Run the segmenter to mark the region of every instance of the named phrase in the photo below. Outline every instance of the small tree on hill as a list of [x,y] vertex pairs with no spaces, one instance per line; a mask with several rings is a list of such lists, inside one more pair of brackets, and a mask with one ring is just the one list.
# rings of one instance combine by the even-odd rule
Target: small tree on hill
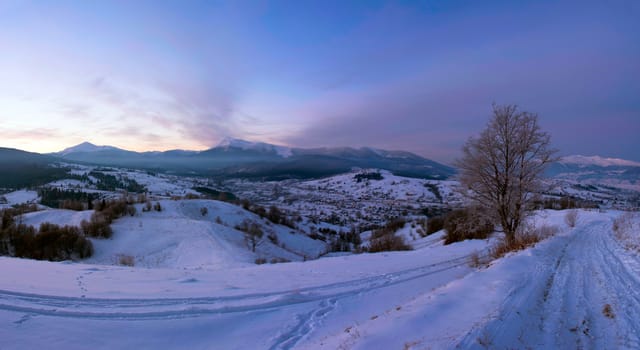
[[264,233],[260,225],[250,220],[245,220],[235,227],[237,229],[245,233],[245,240],[250,247],[253,253],[255,251],[257,246],[261,244]]
[[514,242],[516,234],[527,212],[531,210],[532,193],[539,188],[539,181],[547,165],[554,160],[555,150],[550,148],[550,135],[539,128],[537,115],[523,111],[519,111],[515,105],[493,105],[493,117],[478,138],[470,138],[463,147],[463,156],[455,163],[459,170],[459,180],[463,187],[464,194],[485,209],[487,214],[496,222],[500,224],[508,242]]

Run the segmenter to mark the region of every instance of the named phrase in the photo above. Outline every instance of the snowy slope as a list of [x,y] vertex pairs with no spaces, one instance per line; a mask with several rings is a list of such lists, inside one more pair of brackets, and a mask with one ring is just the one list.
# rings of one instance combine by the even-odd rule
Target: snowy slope
[[[295,348],[303,345],[308,333],[325,334],[343,329],[353,320],[365,321],[381,310],[394,308],[404,300],[411,299],[416,290],[428,290],[469,273],[471,269],[466,264],[468,252],[486,246],[481,240],[435,249],[401,253],[367,254],[272,265],[255,265],[218,270],[198,269],[148,269],[42,262],[17,259],[0,258],[0,268],[8,272],[0,282],[0,348],[12,343],[30,348],[42,345],[45,338],[49,347],[76,349],[85,348],[88,340],[95,349],[136,348],[267,349]],[[74,337],[65,336],[73,328]]]
[[[82,262],[103,265],[117,264],[120,256],[132,256],[135,260],[135,265],[148,268],[201,268],[218,269],[255,264],[257,258],[297,261],[316,258],[327,251],[324,242],[314,240],[287,227],[273,224],[237,206],[222,202],[207,200],[161,200],[162,211],[142,212],[143,204],[138,204],[136,216],[117,219],[112,225],[114,233],[111,239],[92,239],[95,250],[94,256]],[[78,211],[50,209],[23,215],[23,223],[38,227],[43,221],[61,225],[70,225],[79,226],[82,220],[89,220],[93,211]],[[244,220],[250,220],[259,224],[265,233],[255,253],[250,250],[245,239],[244,233],[234,228]],[[268,235],[277,236],[277,244],[272,243]],[[202,207],[207,209],[206,216],[201,213]]]
[[307,181],[302,183],[300,187],[306,187],[309,189],[321,189],[349,195],[355,198],[364,199],[378,198],[384,196],[395,199],[400,200],[423,198],[437,204],[440,200],[423,184],[430,182],[422,179],[409,178],[397,176],[386,170],[371,170],[380,173],[383,179],[379,180],[362,180],[359,183],[355,177],[358,173],[350,173],[339,175],[324,179]]
[[[640,258],[615,241],[611,228],[612,220],[621,214],[580,211],[577,226],[571,229],[563,221],[565,212],[545,211],[536,215],[536,224],[558,226],[560,233],[529,250],[510,255],[493,263],[487,268],[475,269],[468,266],[469,254],[487,249],[487,241],[467,241],[445,246],[433,243],[415,251],[354,255],[275,265],[241,265],[224,269],[150,269],[66,263],[52,263],[0,257],[0,348],[49,348],[84,349],[89,344],[96,349],[130,348],[199,349],[452,349],[513,348],[558,349],[590,348],[597,349],[632,349],[640,347],[640,293]],[[185,217],[194,214],[176,202],[175,208],[166,210],[172,215]]]
[[[188,267],[225,268],[254,264],[257,258],[273,259],[280,258],[292,261],[300,261],[306,258],[315,258],[326,251],[326,245],[322,242],[311,239],[286,227],[271,224],[251,213],[231,204],[216,201],[204,200],[170,201],[160,201],[163,208],[162,212],[141,212],[142,206],[138,207],[139,214],[134,217],[124,217],[113,223],[114,235],[112,240],[94,240],[96,254],[86,262],[101,264],[111,264],[120,255],[129,255],[134,257],[137,266],[150,267],[181,268]],[[254,253],[248,249],[244,233],[235,229],[244,219],[259,223],[264,233],[262,241]],[[272,243],[268,237],[269,233],[278,236],[278,245]],[[201,213],[201,208],[207,208],[208,213],[204,217]],[[222,223],[215,223],[219,217]]]
[[77,211],[61,209],[49,209],[45,210],[29,213],[23,215],[23,223],[29,225],[37,227],[46,222],[62,226],[68,225],[73,226],[80,226],[80,223],[84,220],[90,220],[93,210],[81,211]]
[[0,209],[7,207],[11,207],[12,205],[28,203],[35,203],[38,199],[38,195],[36,191],[24,190],[17,190],[19,191],[14,191],[0,196],[3,200],[0,203]]

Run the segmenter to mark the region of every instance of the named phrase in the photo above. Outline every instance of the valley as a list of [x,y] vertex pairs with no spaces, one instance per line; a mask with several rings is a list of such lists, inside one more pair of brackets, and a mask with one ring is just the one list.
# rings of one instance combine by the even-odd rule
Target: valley
[[[0,209],[35,207],[14,217],[15,222],[36,227],[45,224],[81,226],[93,220],[99,203],[125,203],[129,209],[109,225],[113,233],[107,238],[89,237],[94,251],[89,258],[53,262],[1,257],[0,266],[6,272],[0,284],[0,343],[32,349],[45,337],[56,347],[81,350],[89,339],[99,339],[94,348],[163,347],[167,348],[364,349],[381,346],[388,348],[454,348],[588,346],[633,348],[637,343],[633,320],[640,307],[632,294],[619,293],[609,299],[610,289],[601,289],[579,297],[580,280],[569,279],[591,250],[599,248],[598,260],[588,260],[592,271],[601,271],[589,284],[621,290],[606,278],[622,272],[638,277],[640,263],[633,253],[640,245],[635,229],[640,223],[640,216],[630,214],[623,224],[613,224],[640,203],[633,178],[613,183],[611,173],[621,170],[589,164],[592,181],[583,184],[584,165],[562,172],[545,180],[550,190],[540,194],[539,207],[529,225],[541,232],[553,232],[534,247],[496,260],[489,258],[500,240],[500,234],[444,245],[446,232],[429,230],[428,219],[465,206],[459,183],[453,179],[403,177],[385,169],[369,167],[327,177],[283,180],[208,177],[157,171],[64,161],[52,165],[66,174],[54,181],[16,190],[5,190],[0,197]],[[367,253],[386,227],[411,250]],[[568,322],[553,314],[558,305],[582,305],[594,303],[584,314],[567,312]],[[578,224],[568,227],[565,217],[574,205],[593,207],[577,211]],[[533,326],[544,330],[539,337],[527,330]],[[615,319],[599,312],[607,304]],[[596,171],[602,171],[608,181],[597,181]],[[576,292],[576,296],[561,292],[564,285]],[[59,337],[73,330],[74,337]]]

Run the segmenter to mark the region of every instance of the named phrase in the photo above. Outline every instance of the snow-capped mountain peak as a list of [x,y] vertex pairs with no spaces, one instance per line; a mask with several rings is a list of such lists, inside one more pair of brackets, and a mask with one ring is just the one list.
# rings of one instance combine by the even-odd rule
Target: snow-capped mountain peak
[[260,142],[253,142],[240,139],[226,137],[214,148],[237,148],[245,150],[256,150],[261,151],[274,152],[280,156],[286,158],[291,156],[292,152],[291,148],[284,146],[276,145]]
[[118,150],[118,148],[110,146],[98,146],[89,142],[84,142],[75,146],[69,147],[57,153],[60,155],[67,155],[71,153],[87,153],[100,151],[111,150]]
[[640,167],[640,162],[636,162],[617,158],[608,158],[597,156],[570,155],[561,158],[560,163],[567,164],[571,164],[581,166],[599,166],[603,167],[618,166],[627,166]]

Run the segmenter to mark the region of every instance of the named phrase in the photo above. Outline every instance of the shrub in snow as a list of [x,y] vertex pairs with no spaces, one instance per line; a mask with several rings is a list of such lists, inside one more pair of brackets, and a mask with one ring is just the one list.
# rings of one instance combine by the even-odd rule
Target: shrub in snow
[[137,197],[137,203],[146,203],[147,201],[147,197],[146,193],[139,193]]
[[490,253],[491,256],[496,259],[502,257],[510,252],[522,250],[527,248],[533,246],[540,241],[554,235],[558,232],[558,227],[544,225],[543,226],[536,228],[529,227],[518,233],[513,241],[509,241],[504,239],[491,248]]
[[200,212],[202,216],[206,216],[208,213],[208,208],[206,207],[202,207],[200,210]]
[[368,252],[372,253],[386,251],[397,251],[412,250],[411,246],[406,244],[403,237],[395,235],[395,233],[391,233],[371,240],[368,250]]
[[613,229],[615,238],[623,244],[627,249],[631,249],[640,251],[640,235],[637,233],[640,232],[640,227],[634,227],[634,225],[638,225],[637,220],[636,214],[629,212],[625,212],[619,216],[613,221],[612,228]]
[[81,223],[81,227],[85,235],[90,237],[101,238],[110,238],[113,232],[110,226],[110,222],[107,217],[102,212],[96,212],[92,214],[90,221],[83,220]]
[[449,244],[469,239],[486,239],[494,230],[494,224],[477,210],[474,208],[469,208],[452,211],[445,217],[443,226],[446,232],[445,240],[444,244]]
[[245,220],[235,227],[235,228],[245,233],[245,240],[253,252],[255,252],[256,247],[262,243],[262,237],[264,233],[261,227],[256,223],[249,220]]
[[37,233],[34,227],[30,226],[13,224],[5,228],[0,231],[0,254],[5,255],[42,260],[59,261],[71,259],[80,259],[90,257],[93,253],[93,246],[91,242],[84,237],[78,227],[72,226],[60,226],[48,223],[43,223]]
[[[362,243],[360,235],[354,227],[348,232],[342,232],[338,233],[332,230],[324,230],[324,232],[334,235],[334,237],[331,246],[331,251],[338,252],[346,252],[354,250],[358,251],[361,243]],[[320,230],[323,231],[323,229]]]
[[491,260],[489,255],[484,255],[477,251],[475,251],[470,255],[469,260],[469,266],[472,267],[476,268],[485,267],[489,264],[490,260]]
[[443,216],[433,216],[435,217],[431,217],[427,220],[426,229],[426,235],[429,235],[439,231],[443,229],[444,227],[444,222],[445,220]]
[[85,210],[84,202],[83,202],[76,200],[63,200],[63,201],[59,203],[59,208],[64,209],[79,211]]
[[0,254],[4,255],[27,258],[32,258],[32,253],[33,240],[36,233],[34,226],[29,226],[22,224],[11,223],[11,224],[3,228],[0,232]]
[[135,265],[135,259],[133,256],[129,255],[121,254],[122,255],[118,255],[118,264],[122,266],[129,266],[131,267]]
[[153,207],[154,210],[160,212],[162,211],[162,207],[160,203],[158,202],[156,202]]
[[564,217],[565,222],[568,226],[572,228],[576,226],[578,215],[578,211],[576,210],[569,210],[565,215],[565,219]]
[[14,216],[14,212],[13,214],[12,210],[7,209],[1,211],[0,220],[0,230],[3,230],[13,225],[15,221]]
[[602,311],[603,315],[608,318],[613,319],[615,318],[615,315],[612,308],[610,304],[605,304]]
[[32,258],[43,260],[57,261],[66,260],[74,258],[85,258],[90,256],[93,252],[93,248],[91,242],[84,237],[78,227],[74,226],[60,226],[48,223],[43,223],[40,227],[39,233],[34,237]]
[[261,265],[259,264],[264,264],[268,261],[267,260],[266,258],[256,258],[255,260],[255,264]]

